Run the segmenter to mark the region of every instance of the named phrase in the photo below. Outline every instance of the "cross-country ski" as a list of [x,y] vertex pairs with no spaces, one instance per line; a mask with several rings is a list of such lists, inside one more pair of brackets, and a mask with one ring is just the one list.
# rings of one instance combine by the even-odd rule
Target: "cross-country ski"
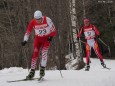
[[0,86],[115,86],[115,0],[0,0]]

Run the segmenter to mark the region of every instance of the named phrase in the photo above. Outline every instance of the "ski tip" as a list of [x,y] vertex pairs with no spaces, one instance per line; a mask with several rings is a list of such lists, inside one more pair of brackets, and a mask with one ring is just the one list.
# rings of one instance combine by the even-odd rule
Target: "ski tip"
[[7,83],[11,83],[11,81],[6,81]]
[[41,76],[38,80],[39,83],[43,81],[45,79],[42,77]]
[[35,78],[31,79],[23,79],[10,81],[7,81],[7,83],[17,82],[24,81],[29,81],[38,79],[39,78]]
[[111,68],[106,68],[109,70],[111,70]]
[[104,67],[106,68],[102,68],[105,69],[112,70],[110,69],[112,68]]

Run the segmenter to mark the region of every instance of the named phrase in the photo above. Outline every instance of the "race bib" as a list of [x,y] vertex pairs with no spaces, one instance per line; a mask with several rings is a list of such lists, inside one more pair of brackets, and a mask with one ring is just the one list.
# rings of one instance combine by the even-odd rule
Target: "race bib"
[[84,32],[86,38],[94,37],[95,36],[95,32],[92,30],[93,31],[88,31]]
[[45,29],[40,29],[39,31],[38,29],[38,34],[39,34],[43,35],[47,33],[47,30]]
[[41,36],[42,36],[46,35],[50,33],[50,30],[47,28],[43,28],[45,29],[39,29],[35,30],[36,34],[36,35]]

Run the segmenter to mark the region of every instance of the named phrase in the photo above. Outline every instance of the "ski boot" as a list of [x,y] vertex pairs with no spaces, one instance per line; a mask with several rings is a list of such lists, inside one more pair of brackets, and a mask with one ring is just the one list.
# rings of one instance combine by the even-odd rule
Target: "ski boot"
[[40,77],[43,77],[45,74],[45,67],[42,67],[41,65],[40,70]]
[[91,60],[89,60],[89,63],[91,63]]
[[90,67],[90,65],[86,65],[85,71],[89,71]]
[[31,80],[34,76],[35,74],[35,70],[33,69],[31,69],[30,73],[29,73],[27,77],[26,75],[26,79],[27,79]]
[[43,78],[45,75],[45,67],[40,66],[40,76],[38,80],[39,82],[43,80],[45,78]]
[[102,68],[106,68],[106,64],[103,62],[101,62],[101,65],[104,67]]

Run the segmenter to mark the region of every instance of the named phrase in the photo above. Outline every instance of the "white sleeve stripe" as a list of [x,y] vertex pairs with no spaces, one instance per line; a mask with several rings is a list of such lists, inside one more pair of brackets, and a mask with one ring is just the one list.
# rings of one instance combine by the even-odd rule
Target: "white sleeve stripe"
[[28,41],[29,37],[30,36],[26,35],[24,37],[24,41]]
[[29,30],[27,33],[26,31],[26,35],[30,35],[30,34]]
[[53,26],[52,24],[51,31],[52,32],[56,31],[55,30],[54,24]]
[[24,41],[28,41],[30,34],[31,33],[26,33],[24,37]]

